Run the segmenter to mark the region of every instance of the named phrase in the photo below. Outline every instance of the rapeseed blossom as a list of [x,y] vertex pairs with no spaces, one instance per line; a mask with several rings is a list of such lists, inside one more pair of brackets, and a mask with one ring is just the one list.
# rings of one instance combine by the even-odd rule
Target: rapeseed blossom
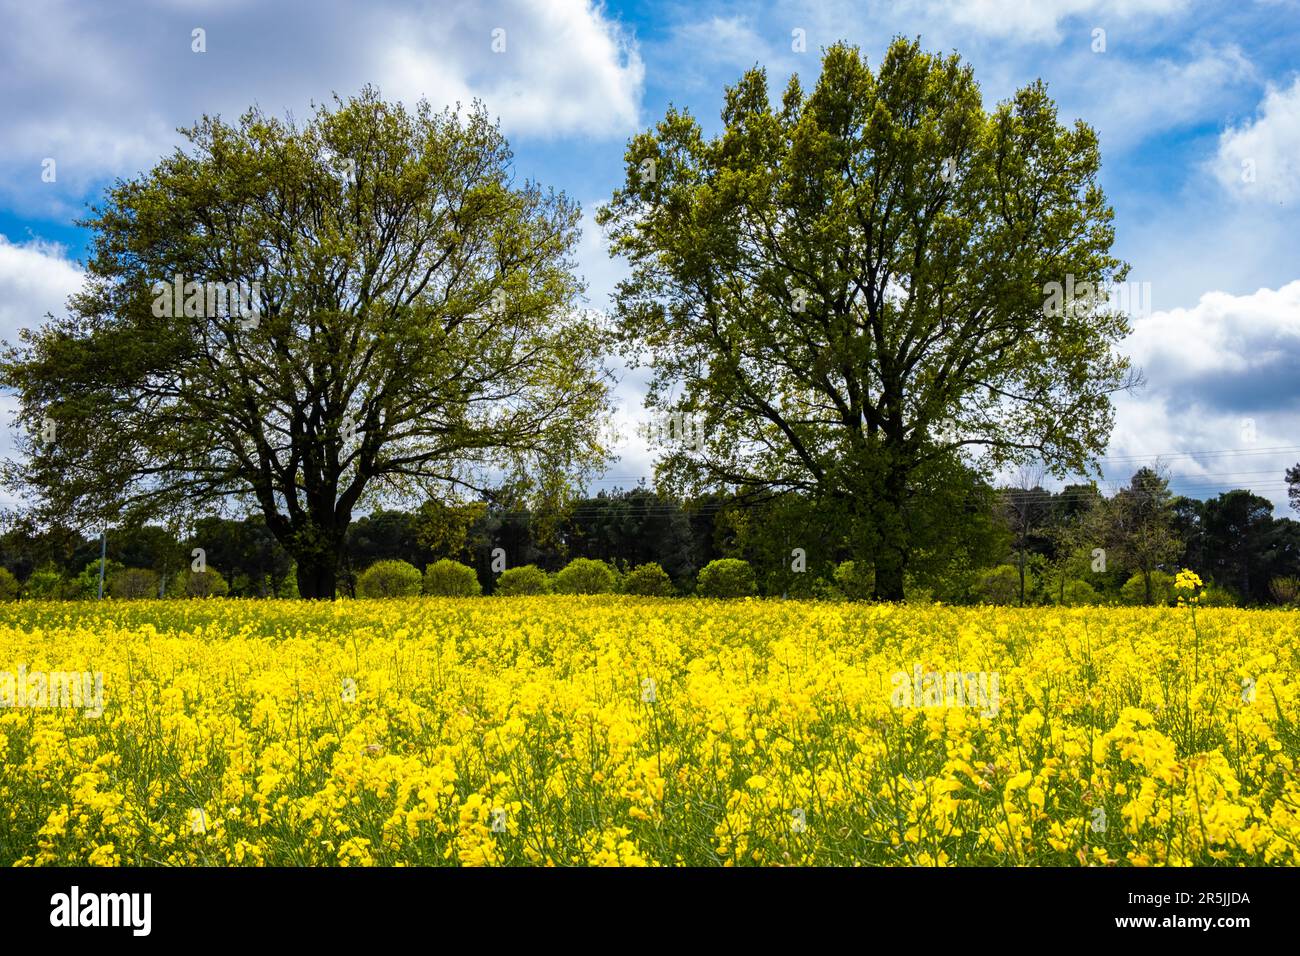
[[[0,604],[0,669],[103,673],[104,712],[0,707],[0,864],[6,865],[1081,865],[1300,865],[1300,622],[1294,612],[1200,608],[1143,608],[1013,609],[553,596],[544,598],[299,602],[211,601]],[[997,707],[946,706],[947,697],[899,702],[893,674],[986,675],[998,690]],[[1177,586],[1193,592],[1201,581],[1184,571]]]

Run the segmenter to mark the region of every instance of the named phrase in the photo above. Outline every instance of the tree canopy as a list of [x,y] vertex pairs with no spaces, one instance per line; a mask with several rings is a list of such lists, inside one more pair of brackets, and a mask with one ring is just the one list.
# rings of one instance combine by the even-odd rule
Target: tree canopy
[[296,560],[299,591],[306,597],[331,597],[346,529],[356,509],[380,499],[482,493],[499,481],[544,498],[561,496],[604,457],[597,430],[607,402],[601,328],[579,309],[582,286],[572,269],[579,211],[565,196],[513,178],[510,147],[479,105],[463,114],[389,104],[371,89],[319,109],[302,125],[251,110],[235,125],[207,116],[185,133],[190,143],[137,178],[115,184],[84,224],[95,231],[85,284],[64,315],[22,335],[0,360],[0,382],[18,393],[23,459],[7,463],[5,477],[30,494],[44,517],[77,526],[191,513],[229,502],[261,513],[268,529]]
[[787,488],[849,503],[864,547],[874,555],[877,597],[901,599],[905,572],[917,546],[915,513],[968,466],[984,473],[1033,456],[1057,474],[1083,469],[1105,445],[1112,423],[1111,394],[1131,383],[1127,363],[1112,347],[1128,333],[1128,321],[1099,295],[1106,283],[1123,280],[1126,267],[1111,255],[1112,213],[1097,183],[1100,159],[1096,135],[1084,122],[1063,126],[1043,84],[1036,82],[986,113],[970,67],[898,39],[874,73],[854,46],[836,45],[826,50],[816,87],[807,95],[796,76],[774,105],[763,69],[753,69],[726,92],[722,131],[710,140],[690,113],[674,110],[629,143],[625,182],[597,217],[633,272],[618,288],[616,312],[626,356],[652,366],[649,404],[697,420],[701,447],[675,447],[662,460],[661,475],[668,484],[727,486],[753,495]]

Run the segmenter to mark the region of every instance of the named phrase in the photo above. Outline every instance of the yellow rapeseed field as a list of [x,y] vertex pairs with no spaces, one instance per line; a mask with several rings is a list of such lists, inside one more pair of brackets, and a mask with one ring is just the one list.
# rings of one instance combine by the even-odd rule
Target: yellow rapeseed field
[[1010,609],[603,597],[302,602],[221,601],[0,604],[0,864],[191,865],[1295,865],[1300,863],[1300,614],[1224,609]]

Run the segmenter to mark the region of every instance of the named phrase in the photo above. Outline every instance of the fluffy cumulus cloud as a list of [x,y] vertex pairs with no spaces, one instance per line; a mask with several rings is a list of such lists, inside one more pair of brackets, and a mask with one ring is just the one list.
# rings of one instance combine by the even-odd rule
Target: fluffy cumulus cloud
[[1175,477],[1174,489],[1197,495],[1211,495],[1226,488],[1248,486],[1284,509],[1286,498],[1283,471],[1300,457],[1300,310],[1300,283],[1298,279],[1278,289],[1262,289],[1247,295],[1207,292],[1194,307],[1159,311],[1136,321],[1124,350],[1143,371],[1148,385],[1140,392],[1121,397],[1117,403],[1117,422],[1109,453],[1107,474],[1119,478],[1161,456]]
[[405,99],[415,99],[432,89],[440,92],[442,102],[465,102],[476,96],[483,99],[508,129],[534,134],[625,134],[636,124],[645,68],[631,39],[587,0],[513,0],[499,5],[465,4],[443,10],[437,18],[398,13],[384,35],[372,38],[373,57],[382,87]]
[[0,340],[15,344],[19,329],[38,326],[46,314],[62,315],[67,298],[79,287],[83,273],[78,265],[66,257],[64,249],[58,245],[37,240],[17,244],[0,234]]
[[[80,286],[82,275],[80,267],[66,257],[61,246],[37,241],[15,244],[0,234],[0,340],[14,345],[20,329],[37,326],[46,314],[62,314],[67,297]],[[0,459],[13,454],[15,434],[9,426],[17,409],[16,396],[0,393]],[[15,506],[19,502],[7,489],[0,488],[0,508]]]
[[1300,198],[1300,76],[1288,87],[1271,86],[1263,99],[1256,117],[1222,131],[1213,170],[1221,184],[1232,193],[1245,200],[1284,203]]
[[[198,108],[233,118],[254,102],[273,114],[304,113],[332,91],[345,96],[373,82],[388,96],[411,101],[424,97],[436,106],[482,99],[510,135],[625,137],[637,124],[645,66],[633,41],[593,0],[506,0],[492,4],[433,4],[422,7],[386,0],[356,6],[294,0],[278,5],[142,2],[129,9],[59,0],[37,5],[17,0],[0,0],[0,63],[0,98],[7,104],[0,118],[0,200],[26,213],[62,217],[78,210],[89,187],[107,177],[132,174],[150,165],[179,140],[175,129],[195,122]],[[56,160],[56,180],[38,190],[46,158]]]

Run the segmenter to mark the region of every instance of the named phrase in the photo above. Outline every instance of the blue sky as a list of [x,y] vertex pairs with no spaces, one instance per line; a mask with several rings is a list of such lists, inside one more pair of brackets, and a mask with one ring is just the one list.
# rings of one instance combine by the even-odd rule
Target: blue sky
[[[1102,183],[1116,211],[1117,253],[1131,264],[1130,281],[1150,283],[1152,314],[1137,317],[1125,351],[1145,370],[1147,388],[1122,400],[1105,467],[1108,481],[1121,481],[1140,464],[1162,461],[1176,490],[1202,497],[1233,487],[1251,487],[1285,512],[1284,468],[1300,456],[1300,0],[1197,2],[1186,0],[911,0],[893,3],[589,3],[584,0],[465,0],[429,4],[388,0],[363,4],[214,2],[30,3],[0,1],[0,300],[0,339],[58,310],[75,284],[88,235],[73,222],[115,177],[139,174],[180,141],[174,130],[206,112],[233,117],[254,102],[270,112],[305,114],[310,104],[375,83],[387,97],[442,105],[478,97],[498,116],[515,150],[518,173],[568,192],[589,216],[621,177],[621,156],[628,137],[657,120],[670,102],[689,109],[714,131],[724,87],[752,65],[765,65],[775,90],[795,71],[808,83],[817,76],[820,48],[841,39],[858,44],[873,64],[894,35],[919,36],[927,49],[958,52],[972,63],[989,106],[1041,76],[1067,118],[1081,117],[1099,129],[1103,154]],[[628,373],[619,389],[626,445],[603,485],[629,485],[652,474],[652,458],[630,431],[640,412],[639,377]],[[593,308],[604,307],[623,267],[606,256],[598,229],[588,221],[579,258]],[[9,452],[9,398],[0,396],[0,454]],[[492,52],[493,30],[505,30],[505,51]],[[204,30],[206,52],[193,51],[195,29]],[[41,179],[46,159],[55,160],[55,181]],[[795,31],[804,31],[806,53],[794,50]]]

